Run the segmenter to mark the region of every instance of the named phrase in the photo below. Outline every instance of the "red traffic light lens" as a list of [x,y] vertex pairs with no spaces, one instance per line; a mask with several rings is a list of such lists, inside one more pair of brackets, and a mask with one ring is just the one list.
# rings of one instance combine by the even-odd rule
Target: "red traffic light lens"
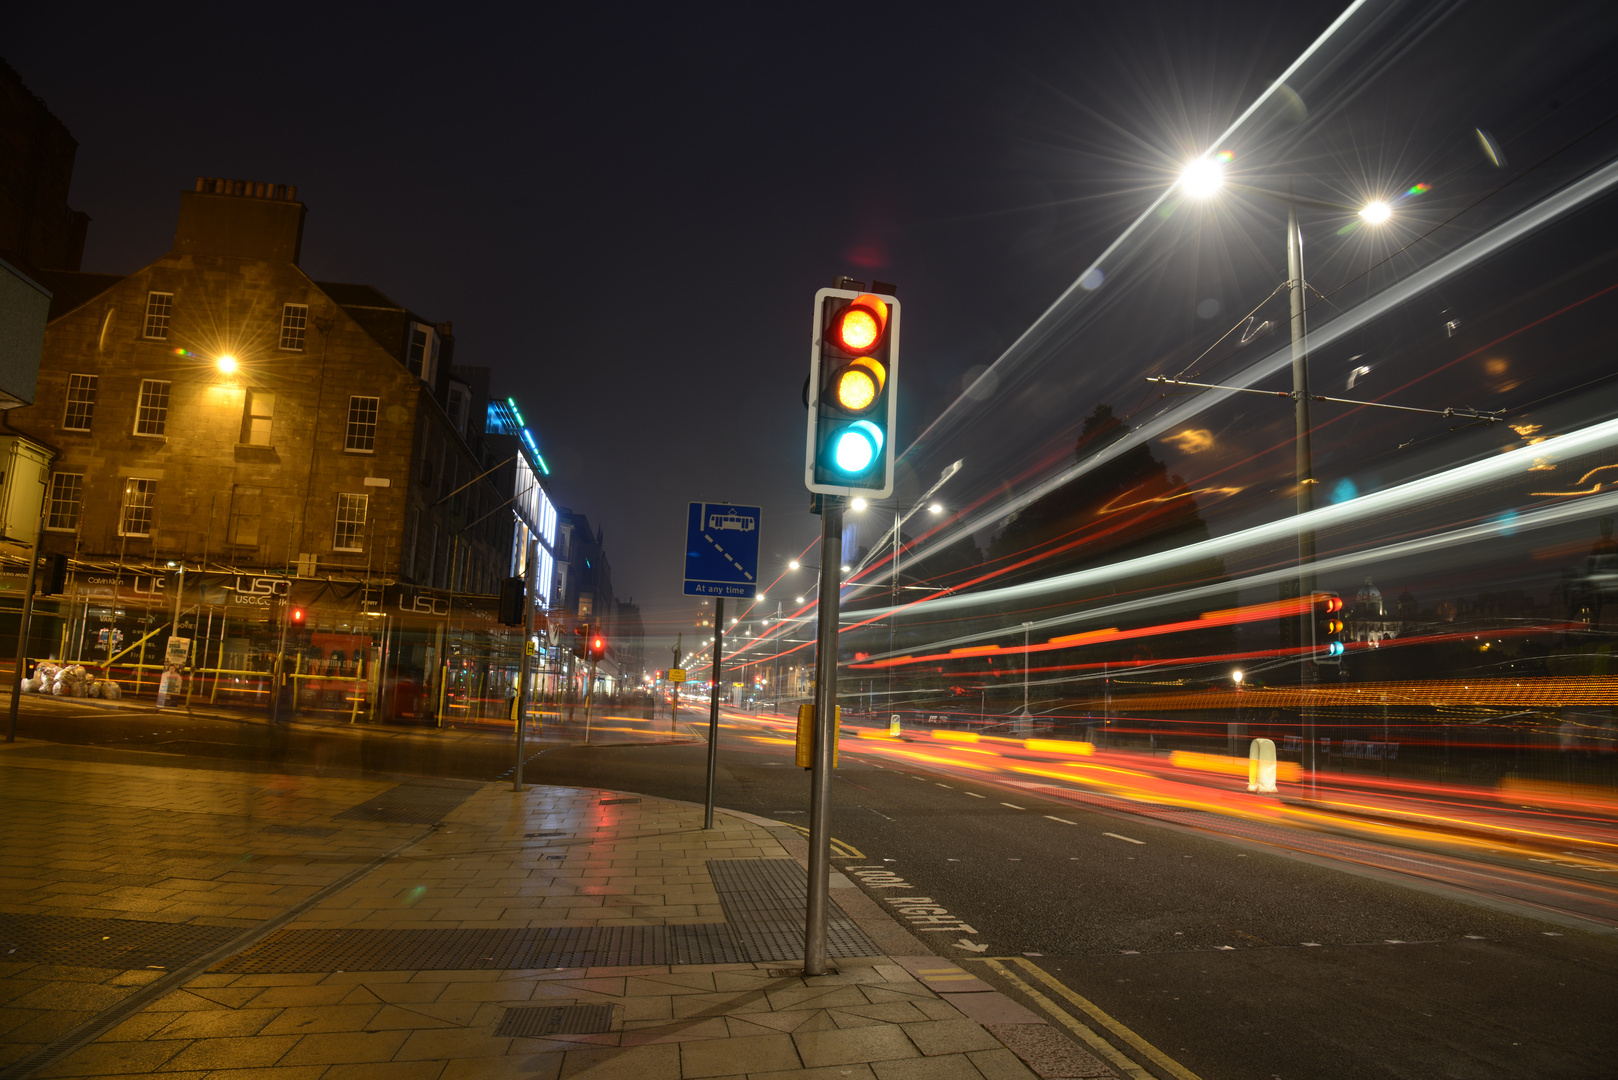
[[592,648],[598,650],[604,648],[604,640],[598,637],[592,641]]
[[291,610],[291,621],[298,623],[304,622],[305,612],[301,609],[296,608]]
[[861,353],[872,350],[881,342],[888,318],[888,308],[885,302],[871,294],[862,294],[836,317],[831,330],[831,338],[834,344],[848,352]]

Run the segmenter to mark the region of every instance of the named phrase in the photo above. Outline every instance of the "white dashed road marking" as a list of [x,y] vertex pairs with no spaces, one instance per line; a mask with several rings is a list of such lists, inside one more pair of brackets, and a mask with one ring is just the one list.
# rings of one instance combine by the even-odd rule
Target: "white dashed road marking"
[[1134,844],[1144,846],[1145,842],[1134,839],[1123,835],[1110,832],[1106,832],[1101,835],[1122,840]]
[[1078,823],[1072,821],[1051,815],[1043,815],[1049,820],[1071,825],[1075,825]]

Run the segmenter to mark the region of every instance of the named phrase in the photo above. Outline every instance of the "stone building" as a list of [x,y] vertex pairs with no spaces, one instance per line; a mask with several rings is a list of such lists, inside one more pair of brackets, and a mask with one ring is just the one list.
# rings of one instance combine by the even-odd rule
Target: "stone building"
[[[367,285],[314,282],[299,267],[306,208],[286,185],[203,178],[182,194],[173,250],[129,275],[46,272],[44,282],[54,292],[35,402],[12,413],[13,427],[59,450],[47,489],[46,550],[70,554],[77,569],[72,596],[84,602],[86,623],[98,601],[110,621],[131,603],[158,603],[194,611],[193,636],[205,636],[199,621],[241,617],[245,624],[217,632],[241,642],[287,603],[310,607],[310,620],[359,637],[367,616],[430,620],[413,645],[400,640],[393,666],[418,667],[425,685],[449,675],[451,617],[488,623],[487,607],[470,599],[493,593],[510,570],[512,516],[492,511],[508,499],[484,473],[484,455],[452,392],[452,324],[427,320]],[[355,644],[340,650],[351,665],[362,649]]]

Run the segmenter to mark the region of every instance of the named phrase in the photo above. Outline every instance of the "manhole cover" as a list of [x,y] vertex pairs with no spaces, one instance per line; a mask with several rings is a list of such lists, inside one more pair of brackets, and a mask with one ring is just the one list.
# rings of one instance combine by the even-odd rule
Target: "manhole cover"
[[499,1037],[539,1037],[561,1034],[582,1034],[605,1033],[611,1031],[614,1005],[610,1004],[512,1008],[506,1010],[495,1035]]

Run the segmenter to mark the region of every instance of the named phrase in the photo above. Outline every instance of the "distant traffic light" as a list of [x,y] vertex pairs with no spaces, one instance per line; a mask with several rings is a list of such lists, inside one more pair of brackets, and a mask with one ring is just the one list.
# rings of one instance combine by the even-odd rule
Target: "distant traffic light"
[[502,625],[513,626],[520,626],[524,624],[524,605],[526,597],[526,583],[523,577],[518,576],[504,579],[501,583],[498,605],[498,620]]
[[289,622],[294,626],[301,626],[305,620],[305,611],[301,608],[295,607],[290,610],[289,617]]
[[899,334],[899,304],[892,294],[830,287],[816,293],[808,398],[805,481],[809,491],[825,494],[882,498],[892,493]]
[[1342,638],[1345,628],[1342,616],[1343,602],[1336,594],[1323,593],[1316,594],[1313,606],[1315,621],[1315,643],[1318,649],[1317,659],[1333,659],[1342,655],[1346,649]]
[[598,632],[589,636],[588,654],[591,661],[599,661],[605,656],[606,644],[604,636]]
[[587,641],[589,633],[589,626],[581,624],[574,628],[575,639],[571,649],[574,658],[583,659],[587,657]]

